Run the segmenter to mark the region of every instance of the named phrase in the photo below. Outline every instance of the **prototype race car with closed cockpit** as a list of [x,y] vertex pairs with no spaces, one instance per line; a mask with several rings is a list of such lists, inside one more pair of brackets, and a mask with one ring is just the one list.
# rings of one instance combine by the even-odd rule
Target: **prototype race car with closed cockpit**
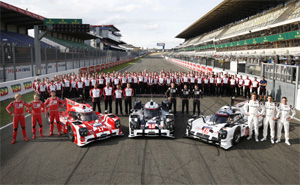
[[89,104],[82,103],[78,103],[70,99],[66,99],[66,111],[60,112],[60,122],[63,132],[67,134],[70,140],[75,143],[79,146],[83,146],[94,141],[101,140],[109,138],[113,136],[122,136],[123,134],[121,130],[121,126],[119,117],[113,114],[102,114],[98,112],[95,112]]
[[131,112],[129,119],[129,137],[146,136],[163,136],[167,137],[174,138],[174,117],[173,113],[169,110],[169,106],[168,101],[162,101],[161,106],[152,100],[151,100],[144,105],[141,104],[141,101],[135,101],[134,108]]
[[[249,135],[248,118],[244,110],[243,106],[245,102],[241,102],[235,106],[224,106],[217,111],[214,115],[205,116],[201,116],[196,119],[193,118],[188,120],[186,131],[186,137],[192,138],[209,143],[220,145],[219,146],[224,149],[228,149],[233,146],[240,142],[241,137],[245,137]],[[263,118],[259,116],[259,127],[261,127]]]

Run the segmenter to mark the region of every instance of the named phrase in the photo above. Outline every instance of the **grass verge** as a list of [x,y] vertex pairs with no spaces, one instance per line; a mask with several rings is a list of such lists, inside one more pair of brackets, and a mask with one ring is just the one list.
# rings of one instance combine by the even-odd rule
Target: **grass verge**
[[[9,104],[11,102],[15,100],[13,99],[6,99],[8,100],[1,101],[0,104],[0,127],[1,127],[13,121],[13,117],[7,113],[6,108]],[[140,60],[145,57],[141,57],[141,58],[136,59],[130,62],[119,65],[112,68],[107,69],[100,71],[105,73],[109,72],[118,71],[131,65],[132,65]],[[32,101],[33,99],[34,92],[30,92],[22,95],[22,100],[26,101],[28,103]]]

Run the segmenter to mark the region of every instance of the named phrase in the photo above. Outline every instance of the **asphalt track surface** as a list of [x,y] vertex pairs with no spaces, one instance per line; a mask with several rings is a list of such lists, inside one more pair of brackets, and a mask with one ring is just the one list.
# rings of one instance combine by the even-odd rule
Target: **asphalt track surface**
[[[56,127],[54,136],[42,138],[38,136],[36,140],[23,141],[20,127],[18,132],[17,143],[11,146],[12,125],[1,130],[1,184],[299,184],[300,180],[299,173],[300,156],[299,141],[299,123],[292,122],[290,128],[290,141],[292,145],[288,146],[283,142],[273,145],[268,141],[257,143],[253,140],[242,139],[238,145],[227,151],[216,146],[189,139],[183,137],[188,115],[176,117],[175,139],[161,138],[128,138],[128,117],[121,117],[122,129],[125,136],[95,142],[83,147],[79,147],[68,140],[65,135],[58,137]],[[160,71],[161,69],[179,71],[184,69],[168,62],[157,56],[149,56],[125,70],[132,71],[140,71],[144,69]],[[201,104],[201,109],[206,115],[212,113],[222,106],[229,103],[229,98],[205,97]],[[26,127],[29,139],[31,136],[30,117],[26,117]],[[49,125],[44,119],[44,135],[49,135]],[[178,100],[177,109],[181,110],[181,104]],[[155,98],[159,103],[163,98]],[[144,104],[147,98],[141,98]],[[262,134],[262,129],[260,129],[260,139]],[[101,102],[102,110],[104,110],[103,103]],[[190,112],[192,107],[190,102]]]

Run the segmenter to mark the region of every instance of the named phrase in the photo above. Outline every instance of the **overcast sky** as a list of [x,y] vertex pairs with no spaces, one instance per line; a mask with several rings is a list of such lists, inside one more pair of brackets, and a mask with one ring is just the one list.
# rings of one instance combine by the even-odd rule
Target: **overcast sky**
[[181,39],[177,39],[174,37],[221,2],[223,0],[3,0],[5,2],[24,9],[28,8],[28,10],[32,12],[48,18],[81,18],[85,24],[97,25],[106,24],[114,24],[121,32],[123,41],[136,46],[147,48],[158,48],[155,43],[162,42],[166,43],[166,48],[173,48],[184,41]]

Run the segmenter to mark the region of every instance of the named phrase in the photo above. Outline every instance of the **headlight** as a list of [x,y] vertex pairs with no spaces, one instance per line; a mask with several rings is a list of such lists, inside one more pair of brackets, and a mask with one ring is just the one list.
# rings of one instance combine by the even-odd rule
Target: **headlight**
[[130,128],[132,129],[136,129],[137,127],[137,122],[131,121],[130,122]]
[[228,132],[225,130],[221,129],[218,133],[219,140],[220,139],[226,139],[227,135]]
[[115,123],[115,128],[120,128],[121,124],[120,125],[120,120],[116,120]]
[[87,136],[88,134],[88,130],[85,126],[84,128],[79,128],[79,132],[80,136]]
[[189,118],[188,123],[187,125],[191,126],[194,120],[195,119],[190,119]]

